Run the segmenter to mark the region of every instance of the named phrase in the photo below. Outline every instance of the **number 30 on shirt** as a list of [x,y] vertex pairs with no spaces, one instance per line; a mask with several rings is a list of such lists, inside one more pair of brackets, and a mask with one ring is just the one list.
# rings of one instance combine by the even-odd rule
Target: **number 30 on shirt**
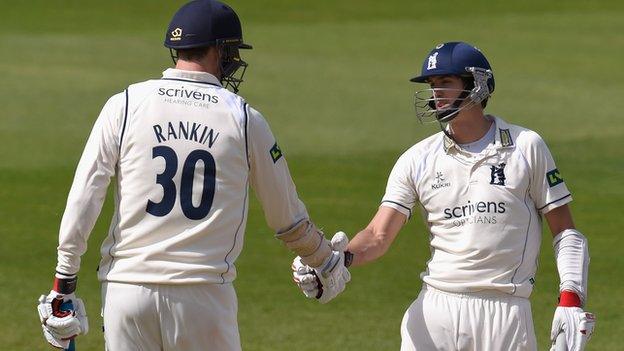
[[[215,191],[215,182],[216,168],[213,156],[206,150],[199,149],[191,152],[184,162],[182,169],[182,174],[179,188],[180,202],[183,213],[188,218],[194,220],[199,220],[205,218],[210,211],[213,202]],[[165,168],[163,172],[156,177],[156,183],[162,186],[163,190],[163,196],[160,202],[155,202],[148,200],[146,208],[147,212],[155,216],[162,217],[170,213],[174,206],[178,191],[175,183],[173,180],[178,168],[178,157],[174,150],[170,147],[161,145],[153,148],[152,158],[162,157],[165,161]],[[203,189],[200,202],[198,206],[194,206],[193,201],[193,186],[196,167],[198,161],[202,161],[204,165],[203,184]]]

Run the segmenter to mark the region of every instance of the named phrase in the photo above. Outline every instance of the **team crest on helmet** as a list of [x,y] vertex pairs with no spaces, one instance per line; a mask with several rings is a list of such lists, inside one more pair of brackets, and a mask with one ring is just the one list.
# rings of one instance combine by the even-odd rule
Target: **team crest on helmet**
[[181,40],[182,33],[182,29],[178,27],[179,28],[175,28],[172,32],[171,30],[171,36],[170,40],[172,41],[176,41]]
[[436,69],[437,67],[437,60],[438,52],[436,52],[429,56],[428,61],[427,70]]

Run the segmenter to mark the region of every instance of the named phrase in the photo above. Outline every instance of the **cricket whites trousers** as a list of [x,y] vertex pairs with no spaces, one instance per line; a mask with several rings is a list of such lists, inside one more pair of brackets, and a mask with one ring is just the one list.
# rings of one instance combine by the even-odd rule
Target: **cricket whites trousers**
[[403,318],[401,326],[401,351],[443,350],[448,351],[482,351],[486,350],[533,351],[537,350],[529,299],[494,291],[484,291],[473,293],[455,293],[445,292],[424,284],[418,298],[410,305]]
[[240,340],[237,322],[237,298],[232,284],[190,284],[186,285],[146,284],[135,284],[103,282],[102,291],[104,330],[106,349],[110,351],[136,351],[140,350],[151,351],[163,350],[190,351],[198,350],[225,351],[241,351]]

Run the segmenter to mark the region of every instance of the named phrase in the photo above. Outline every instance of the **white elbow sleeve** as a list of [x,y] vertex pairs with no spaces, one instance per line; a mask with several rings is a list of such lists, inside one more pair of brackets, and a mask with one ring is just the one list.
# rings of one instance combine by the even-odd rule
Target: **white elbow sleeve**
[[587,296],[588,267],[590,259],[589,255],[587,239],[583,234],[574,229],[566,229],[554,237],[553,242],[554,252],[558,271],[560,278],[560,291],[566,290],[576,292],[584,306]]

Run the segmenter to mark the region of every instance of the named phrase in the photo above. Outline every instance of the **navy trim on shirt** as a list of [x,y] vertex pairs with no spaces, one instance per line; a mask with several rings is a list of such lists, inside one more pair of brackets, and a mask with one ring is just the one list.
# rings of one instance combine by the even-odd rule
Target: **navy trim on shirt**
[[247,163],[249,170],[250,168],[249,152],[248,143],[248,126],[249,116],[247,111],[248,107],[248,103],[244,103],[244,112],[245,116],[244,125],[245,147]]
[[119,146],[119,150],[121,153],[121,148],[125,131],[127,118],[128,114],[128,108],[129,100],[128,89],[126,89],[125,92],[125,100],[126,98],[125,107],[124,119],[123,124],[121,134]]
[[222,87],[220,85],[208,82],[202,81],[189,80],[185,79],[175,78],[161,78],[161,80],[166,80],[179,81],[193,83],[205,84],[214,86],[218,87]]
[[572,195],[570,194],[568,194],[556,200],[550,202],[543,206],[539,208],[538,207],[538,211],[540,211],[550,205],[566,198]]
[[385,202],[387,202],[395,204],[409,211],[409,216],[411,219],[412,213],[412,212],[410,208],[397,202],[388,200],[383,200],[382,203]]

